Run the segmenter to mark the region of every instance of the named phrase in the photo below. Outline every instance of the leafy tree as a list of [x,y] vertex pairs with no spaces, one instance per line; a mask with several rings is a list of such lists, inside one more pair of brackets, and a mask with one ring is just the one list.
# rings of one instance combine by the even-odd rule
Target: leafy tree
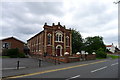
[[105,50],[106,52],[106,48],[103,41],[103,38],[98,36],[93,36],[95,37],[89,37],[85,38],[84,49],[86,51],[90,53],[91,55],[92,52],[96,52],[98,49],[102,48],[104,52]]
[[105,52],[103,48],[99,48],[96,52],[96,57],[99,58],[106,58],[107,56],[107,54]]
[[73,54],[77,52],[80,52],[82,49],[83,44],[83,40],[81,35],[79,31],[77,31],[74,29],[72,29],[72,52]]

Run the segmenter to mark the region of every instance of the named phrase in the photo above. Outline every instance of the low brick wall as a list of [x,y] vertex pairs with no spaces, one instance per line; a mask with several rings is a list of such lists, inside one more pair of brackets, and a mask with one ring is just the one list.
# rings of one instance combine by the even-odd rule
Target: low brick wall
[[69,57],[68,60],[68,62],[75,62],[80,61],[80,58],[78,57]]
[[61,58],[59,58],[59,61],[67,63],[71,62],[75,62],[80,61],[80,58],[79,57],[69,56],[65,56]]
[[92,60],[96,59],[96,55],[90,54],[86,56],[86,60]]
[[[60,62],[58,61],[66,63],[75,62],[82,60],[92,60],[96,59],[96,55],[92,54],[84,55],[86,54],[81,55],[75,54],[74,55],[70,55],[69,57],[69,55],[65,56],[59,56],[53,57],[55,56],[50,56],[42,57],[42,59],[47,60],[49,62],[53,62],[54,64],[55,61]],[[35,58],[40,57],[42,56],[38,56]]]

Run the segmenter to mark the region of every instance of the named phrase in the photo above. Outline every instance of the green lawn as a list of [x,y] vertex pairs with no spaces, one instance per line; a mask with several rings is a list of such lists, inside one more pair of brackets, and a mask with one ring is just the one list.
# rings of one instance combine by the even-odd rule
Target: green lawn
[[0,56],[0,58],[11,58],[8,56]]
[[107,59],[105,58],[95,58],[98,59]]
[[112,55],[108,54],[107,57],[112,57],[110,58],[115,59],[120,58],[120,56],[114,55]]

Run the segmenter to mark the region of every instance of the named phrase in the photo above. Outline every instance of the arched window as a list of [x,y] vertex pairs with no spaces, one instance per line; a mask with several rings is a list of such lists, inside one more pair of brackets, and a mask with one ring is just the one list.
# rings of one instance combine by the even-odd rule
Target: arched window
[[62,33],[58,32],[56,34],[56,41],[58,42],[62,42],[62,35],[63,37]]
[[59,35],[59,41],[62,41],[62,35]]
[[48,45],[52,44],[51,43],[51,34],[48,34],[47,39],[48,37]]
[[66,46],[69,46],[69,37],[67,35],[66,40]]
[[56,41],[59,41],[59,35],[57,33],[56,37]]

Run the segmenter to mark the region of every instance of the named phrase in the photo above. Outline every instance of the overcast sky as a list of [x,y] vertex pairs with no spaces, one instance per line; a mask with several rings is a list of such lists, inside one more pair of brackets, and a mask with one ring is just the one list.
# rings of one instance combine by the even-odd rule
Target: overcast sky
[[58,24],[56,23],[60,22],[62,26],[63,25],[66,25],[67,28],[74,28],[80,32],[83,38],[90,36],[102,36],[106,45],[114,43],[115,45],[115,47],[118,43],[118,5],[113,3],[113,2],[117,0],[64,0],[66,1],[56,2],[32,2],[3,2],[2,5],[1,9],[2,11],[2,18],[0,18],[0,27],[2,31],[2,34],[0,34],[0,39],[8,37],[13,36],[25,42],[31,37],[43,30],[43,26],[46,21],[48,25],[52,25],[52,23]]

